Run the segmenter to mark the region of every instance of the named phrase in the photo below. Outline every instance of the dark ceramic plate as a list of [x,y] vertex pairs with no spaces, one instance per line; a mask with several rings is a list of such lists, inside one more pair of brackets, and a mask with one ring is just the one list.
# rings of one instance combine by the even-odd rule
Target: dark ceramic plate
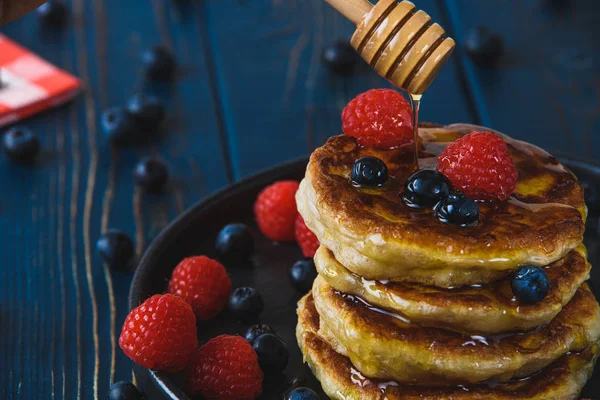
[[[217,233],[225,225],[232,222],[242,222],[247,224],[255,231],[256,243],[256,254],[250,265],[226,265],[231,276],[234,286],[252,286],[258,288],[265,301],[265,308],[260,321],[271,325],[287,344],[290,351],[290,362],[282,375],[265,377],[262,399],[280,399],[294,378],[302,378],[305,385],[317,390],[323,399],[327,398],[321,390],[319,384],[302,361],[302,357],[295,340],[296,304],[302,295],[294,290],[289,282],[288,272],[291,265],[303,256],[296,244],[278,244],[268,241],[258,230],[253,220],[252,206],[259,191],[272,182],[283,179],[299,180],[303,177],[307,160],[303,159],[268,170],[230,186],[190,208],[159,235],[147,250],[139,265],[132,284],[129,304],[132,309],[152,295],[165,292],[172,270],[184,257],[201,254],[214,257],[214,244]],[[153,371],[136,366],[136,377],[150,399],[189,399],[180,388],[184,388],[180,376]],[[216,320],[198,325],[200,343],[220,334],[244,334],[248,326],[233,320],[225,312]],[[600,166],[568,159],[560,159],[568,166],[589,186],[590,201],[600,202]],[[599,209],[595,210],[591,210],[586,236],[591,264],[600,265],[600,240],[597,227]],[[591,398],[600,395],[600,371],[597,370],[582,394],[583,397]],[[600,269],[592,274],[592,286],[600,289]]]

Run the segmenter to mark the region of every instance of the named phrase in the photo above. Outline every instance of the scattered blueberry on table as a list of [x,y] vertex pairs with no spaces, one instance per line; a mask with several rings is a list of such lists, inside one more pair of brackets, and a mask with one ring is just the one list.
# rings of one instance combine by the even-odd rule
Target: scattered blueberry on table
[[512,274],[511,286],[513,293],[519,301],[525,304],[534,304],[543,300],[547,295],[551,287],[549,281],[548,277],[543,268],[532,265],[526,265],[521,267]]
[[150,157],[145,157],[136,166],[134,170],[134,182],[148,192],[153,193],[159,193],[163,191],[168,181],[169,177],[168,169],[164,161],[158,158]]
[[138,131],[135,119],[126,109],[119,107],[114,107],[105,111],[102,116],[102,125],[105,135],[110,142],[118,145],[127,144],[131,144],[135,142],[138,135]]
[[319,397],[317,393],[311,389],[306,387],[299,387],[292,390],[286,394],[284,400],[319,400]]
[[24,127],[14,127],[3,134],[2,139],[2,147],[4,151],[11,160],[17,163],[28,164],[33,162],[39,153],[40,149],[40,140],[30,130]]
[[60,0],[48,0],[48,1],[39,6],[36,10],[38,16],[43,25],[50,27],[58,27],[62,26],[66,22],[68,14],[68,10],[67,6],[64,1]]
[[468,226],[477,225],[479,218],[479,208],[475,201],[474,201],[462,193],[452,193],[437,204],[435,208],[435,213],[442,222],[463,226]]
[[97,249],[104,262],[114,269],[119,270],[127,270],[129,267],[135,252],[135,248],[133,240],[125,233],[119,230],[111,229],[103,234],[97,242]]
[[371,156],[366,156],[356,160],[353,166],[351,174],[351,179],[354,184],[358,186],[376,187],[384,185],[388,179],[388,169],[385,163],[381,159]]
[[156,45],[147,50],[142,53],[141,59],[145,69],[146,76],[151,79],[160,80],[169,80],[173,78],[176,65],[174,57],[170,51],[165,47],[160,45]]
[[110,386],[109,392],[106,397],[106,400],[143,400],[144,397],[137,387],[130,382],[120,381]]
[[313,259],[307,258],[307,259],[296,261],[298,262],[294,263],[290,270],[290,278],[292,286],[298,291],[304,293],[308,292],[311,288],[313,283],[317,276],[317,271]]
[[440,201],[449,195],[451,190],[451,186],[447,178],[440,173],[434,170],[423,169],[411,175],[405,184],[403,196],[404,201],[409,207],[416,208],[423,208],[434,207]]
[[252,345],[258,356],[260,367],[265,373],[282,372],[288,364],[289,356],[289,352],[286,343],[275,335],[270,333],[266,333],[257,338]]
[[216,252],[221,259],[228,261],[241,261],[249,259],[254,254],[254,236],[250,229],[246,225],[239,223],[226,225],[219,233],[216,240]]
[[338,40],[324,48],[322,56],[323,61],[332,72],[342,75],[351,73],[355,68],[357,63],[358,55],[348,41]]
[[268,325],[264,324],[257,324],[252,326],[246,331],[245,338],[251,345],[258,337],[264,334],[270,333],[271,334],[275,334],[274,330]]
[[502,39],[500,36],[484,26],[477,26],[469,32],[466,38],[465,47],[472,60],[477,64],[483,66],[491,66],[497,63],[503,54],[504,52],[504,44]]
[[132,97],[127,104],[127,110],[136,120],[139,127],[143,129],[158,130],[164,121],[166,113],[164,102],[160,99],[158,97],[138,94]]
[[229,308],[232,314],[237,318],[243,321],[251,321],[256,320],[264,309],[264,303],[261,295],[255,288],[247,287],[241,287],[234,290],[230,297],[229,304]]

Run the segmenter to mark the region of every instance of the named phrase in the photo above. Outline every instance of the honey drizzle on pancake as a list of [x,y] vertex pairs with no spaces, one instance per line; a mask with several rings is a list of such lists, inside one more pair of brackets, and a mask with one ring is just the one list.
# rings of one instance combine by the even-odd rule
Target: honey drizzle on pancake
[[[519,393],[518,398],[543,398],[539,395],[549,395],[553,389],[564,389],[565,385],[573,379],[579,379],[576,374],[584,369],[590,373],[599,351],[598,343],[581,350],[569,352],[546,368],[528,376],[501,383],[492,380],[474,384],[457,384],[449,386],[432,388],[419,385],[402,384],[392,381],[366,377],[352,365],[347,358],[334,351],[330,344],[316,334],[320,325],[320,320],[311,293],[300,301],[301,307],[299,324],[302,328],[299,341],[302,352],[319,379],[326,378],[327,386],[332,393],[346,398],[359,399],[360,394],[364,392],[370,399],[400,400],[408,397],[412,398],[441,398],[448,399],[457,394],[456,390],[463,392],[474,392],[475,396],[466,398],[493,398],[494,394],[504,394],[503,399],[509,398],[511,393]],[[554,384],[557,379],[560,383],[547,391],[546,387]],[[380,395],[373,393],[373,387]],[[584,385],[580,382],[578,388]]]
[[412,106],[413,128],[413,147],[414,163],[415,171],[419,169],[418,153],[419,141],[419,112],[422,96],[422,94],[409,94],[411,100]]
[[[384,160],[389,169],[390,178],[386,185],[375,189],[361,188],[352,188],[355,194],[354,200],[346,199],[346,207],[366,209],[379,217],[392,223],[400,223],[408,221],[422,228],[441,230],[486,240],[487,235],[495,235],[496,230],[501,228],[507,219],[539,224],[548,223],[548,216],[551,212],[556,221],[580,221],[585,215],[582,192],[576,195],[578,183],[576,177],[553,157],[531,145],[500,134],[506,142],[519,173],[518,187],[507,202],[478,202],[482,216],[478,226],[458,229],[454,227],[439,223],[429,210],[414,210],[405,206],[400,197],[404,182],[414,170],[414,154],[411,146],[389,149],[376,149],[360,147],[353,138],[346,136],[333,137],[323,148],[332,155],[322,157],[319,162],[324,173],[328,175],[329,185],[332,192],[339,193],[342,188],[337,186],[347,184],[352,163],[361,156],[372,155]],[[447,145],[475,129],[468,125],[457,125],[442,128],[422,129],[417,143],[419,167],[433,169],[437,164],[437,157]],[[528,184],[532,181],[545,187],[535,193],[528,193]]]
[[[459,344],[461,347],[474,346],[472,347],[483,346],[497,346],[503,340],[518,340],[519,337],[537,332],[546,328],[549,322],[547,322],[537,326],[536,328],[526,331],[515,331],[484,335],[479,335],[456,332],[451,333],[457,337],[464,336],[463,343]],[[358,304],[364,307],[369,311],[389,317],[399,321],[404,324],[409,325],[414,324],[407,317],[397,312],[390,311],[382,308],[376,307],[360,297],[341,292],[334,289],[335,295],[339,296],[343,299],[352,303]],[[418,324],[419,327],[434,330],[438,330],[443,328],[438,327],[421,325]],[[437,345],[437,341],[433,341],[431,346]]]
[[345,293],[335,290],[335,293],[345,299],[348,299],[353,302],[359,302],[365,306],[369,310],[377,313],[389,316],[398,320],[406,324],[411,324],[411,321],[405,316],[397,312],[393,312],[385,309],[376,307],[360,297]]
[[[401,308],[400,302],[405,301],[402,295],[408,293],[408,298],[414,299],[415,293],[427,293],[431,296],[439,297],[445,294],[453,294],[456,301],[465,303],[472,302],[506,310],[517,303],[517,299],[512,292],[510,286],[510,276],[485,285],[472,285],[460,288],[450,287],[445,289],[433,287],[427,287],[417,284],[395,282],[368,279],[352,272],[348,271],[353,280],[358,283],[371,295],[379,299],[385,297],[390,304],[396,304]],[[579,250],[582,252],[574,251],[570,252],[562,259],[543,268],[548,276],[554,291],[551,291],[545,301],[555,300],[562,293],[554,293],[558,289],[565,289],[560,285],[569,282],[569,277],[573,274],[589,275],[589,266],[583,253],[586,250]],[[410,319],[406,316],[394,315],[405,322],[410,323]],[[533,309],[534,305],[524,305],[525,309]],[[516,307],[516,313],[522,312],[520,307]],[[364,299],[356,298],[368,304]],[[568,268],[564,268],[565,262]]]
[[[402,386],[394,381],[383,382],[376,379],[367,378],[354,368],[351,368],[350,375],[352,383],[362,388],[370,384],[376,383],[378,388],[384,396],[388,393],[388,388]],[[585,361],[592,359],[598,351],[597,346],[592,346],[580,352],[568,352],[564,357],[575,355],[581,359],[572,360],[575,362],[566,363],[568,371],[573,371],[578,370]],[[489,381],[480,383],[473,386],[480,387],[487,387],[492,389],[505,387],[506,385],[513,384],[525,383],[535,378],[539,375],[544,373],[544,370],[540,370],[526,377],[513,379],[507,382],[501,383],[494,381]],[[455,387],[469,393],[473,388],[472,386],[456,385]],[[564,361],[560,358],[556,363],[556,365]],[[555,366],[552,363],[551,367]],[[383,398],[388,399],[388,397]]]

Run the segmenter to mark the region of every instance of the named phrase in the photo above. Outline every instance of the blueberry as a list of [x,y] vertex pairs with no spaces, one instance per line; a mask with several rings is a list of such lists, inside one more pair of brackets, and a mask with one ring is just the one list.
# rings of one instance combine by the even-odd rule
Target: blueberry
[[134,255],[135,250],[133,241],[127,234],[119,230],[111,229],[102,235],[97,242],[97,249],[104,262],[112,268],[119,270],[126,270],[128,267]]
[[290,385],[290,390],[305,386],[306,384],[306,379],[303,377],[294,377],[290,382],[289,387]]
[[8,156],[12,161],[25,164],[32,163],[38,154],[40,149],[40,140],[31,131],[23,127],[14,127],[5,133],[2,138],[2,147]]
[[434,170],[420,170],[415,173],[406,181],[404,189],[403,198],[405,202],[408,206],[413,208],[434,207],[440,201],[450,194],[451,185],[447,179],[440,173]]
[[250,327],[247,331],[245,335],[245,339],[249,342],[252,343],[260,336],[264,334],[269,333],[273,334],[275,333],[273,329],[269,326],[265,324],[258,324]]
[[334,73],[342,75],[351,73],[354,69],[357,63],[357,53],[347,41],[338,40],[324,48],[322,57],[324,62],[330,69]]
[[443,199],[436,205],[435,210],[436,215],[442,222],[464,226],[472,226],[477,224],[479,219],[479,207],[473,200],[461,193],[454,193]]
[[134,180],[137,185],[152,193],[158,193],[163,191],[169,176],[167,167],[164,161],[158,158],[146,157],[137,164],[134,170]]
[[251,321],[256,320],[264,308],[264,303],[260,294],[256,289],[249,287],[242,287],[235,289],[231,295],[229,302],[229,309],[235,317],[243,321]]
[[319,400],[318,394],[311,389],[306,387],[300,387],[292,390],[286,394],[284,400]]
[[105,400],[143,400],[143,396],[137,388],[132,383],[124,381],[120,381],[115,383],[111,385],[108,393]]
[[351,178],[353,183],[358,186],[382,186],[388,181],[388,170],[386,164],[378,158],[370,156],[366,156],[356,160],[354,163],[351,174]]
[[103,113],[102,118],[102,125],[106,136],[109,141],[115,144],[131,144],[135,142],[138,136],[138,127],[134,117],[126,110],[122,108],[110,108]]
[[173,76],[175,69],[175,61],[171,52],[163,46],[153,46],[153,47],[143,52],[141,57],[144,65],[147,77],[158,80],[170,80]]
[[468,54],[476,64],[484,66],[490,66],[496,64],[504,52],[504,45],[501,37],[484,26],[478,26],[468,33],[465,46]]
[[252,255],[254,251],[254,235],[246,225],[240,223],[226,225],[219,233],[216,240],[216,251],[220,258],[230,261],[241,261],[249,259]]
[[534,304],[543,300],[551,287],[548,277],[543,269],[540,267],[532,265],[526,265],[521,267],[512,275],[511,286],[513,293],[520,302],[527,304]]
[[165,118],[166,112],[164,102],[160,99],[154,96],[136,95],[129,100],[127,107],[127,110],[136,120],[139,126],[145,129],[153,130],[158,130]]
[[308,292],[311,288],[313,283],[317,276],[316,268],[313,259],[304,259],[294,263],[290,270],[290,277],[292,286],[298,291],[304,293]]
[[46,26],[60,27],[66,22],[68,11],[66,4],[60,0],[49,0],[43,4],[38,7],[36,11],[39,18],[42,23]]
[[257,353],[261,369],[265,372],[281,372],[288,365],[289,353],[285,342],[275,335],[270,333],[266,333],[258,337],[253,344],[253,348]]

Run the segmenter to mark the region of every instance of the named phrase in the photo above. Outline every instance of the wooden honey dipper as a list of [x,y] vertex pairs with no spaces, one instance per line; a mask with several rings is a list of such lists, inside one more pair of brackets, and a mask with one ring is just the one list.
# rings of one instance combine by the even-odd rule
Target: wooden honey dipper
[[398,87],[412,94],[420,95],[429,87],[452,52],[455,46],[455,41],[447,35],[441,26],[433,22],[428,14],[421,10],[417,10],[414,4],[408,1],[380,0],[374,6],[367,0],[325,0],[347,18],[357,25],[356,31],[352,37],[351,44],[368,63],[381,75]]

